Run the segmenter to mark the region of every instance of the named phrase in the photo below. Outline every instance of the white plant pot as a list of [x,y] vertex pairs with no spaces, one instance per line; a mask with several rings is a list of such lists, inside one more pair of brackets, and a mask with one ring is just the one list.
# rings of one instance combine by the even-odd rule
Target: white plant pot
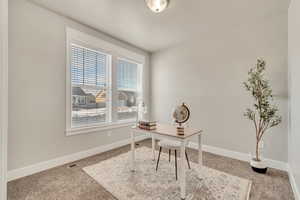
[[253,158],[252,158],[250,162],[250,164],[252,168],[255,172],[265,174],[267,171],[267,165],[265,161],[264,160],[258,161]]

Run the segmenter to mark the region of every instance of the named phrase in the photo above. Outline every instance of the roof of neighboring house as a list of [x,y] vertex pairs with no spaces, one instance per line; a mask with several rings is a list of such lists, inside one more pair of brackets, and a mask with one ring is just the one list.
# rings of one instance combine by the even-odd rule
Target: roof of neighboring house
[[102,91],[101,89],[97,89],[91,88],[84,86],[83,88],[82,86],[82,90],[87,94],[90,94],[96,97],[98,93]]
[[107,101],[106,100],[106,91],[104,90],[100,91],[96,96],[96,103],[99,103]]
[[72,90],[72,95],[83,96],[87,96],[85,92],[79,87],[74,86],[76,87],[74,87],[73,85]]

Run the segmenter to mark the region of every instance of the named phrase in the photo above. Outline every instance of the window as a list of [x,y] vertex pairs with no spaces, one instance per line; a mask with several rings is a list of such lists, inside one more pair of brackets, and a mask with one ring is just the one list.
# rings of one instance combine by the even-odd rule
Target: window
[[67,83],[66,102],[67,106],[66,113],[66,128],[67,135],[71,135],[116,127],[119,127],[132,124],[136,119],[138,99],[143,99],[142,86],[142,69],[145,61],[145,57],[100,39],[72,29],[67,28]]
[[137,111],[137,107],[138,85],[138,64],[122,59],[118,59],[117,64],[117,77],[118,99],[118,120],[124,120],[132,118],[136,118]]
[[78,127],[87,125],[97,123],[107,122],[107,118],[108,116],[107,111],[106,96],[105,96],[107,88],[107,72],[109,56],[103,53],[99,52],[73,44],[71,44],[71,60],[72,100],[72,127]]

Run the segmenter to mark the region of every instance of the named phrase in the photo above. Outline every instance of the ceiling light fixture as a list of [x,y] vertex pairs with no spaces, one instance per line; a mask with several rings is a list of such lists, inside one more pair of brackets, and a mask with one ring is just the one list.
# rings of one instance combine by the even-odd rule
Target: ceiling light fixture
[[156,13],[159,13],[165,10],[167,7],[169,3],[169,0],[145,0],[145,1],[147,5],[150,10]]

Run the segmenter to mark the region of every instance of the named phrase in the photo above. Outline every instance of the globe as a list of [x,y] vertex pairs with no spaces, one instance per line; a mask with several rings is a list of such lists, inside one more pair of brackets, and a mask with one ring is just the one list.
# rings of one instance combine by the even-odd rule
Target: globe
[[188,107],[183,103],[183,104],[176,107],[173,113],[173,117],[176,123],[178,123],[180,126],[183,122],[184,123],[189,120],[190,115],[190,111]]

